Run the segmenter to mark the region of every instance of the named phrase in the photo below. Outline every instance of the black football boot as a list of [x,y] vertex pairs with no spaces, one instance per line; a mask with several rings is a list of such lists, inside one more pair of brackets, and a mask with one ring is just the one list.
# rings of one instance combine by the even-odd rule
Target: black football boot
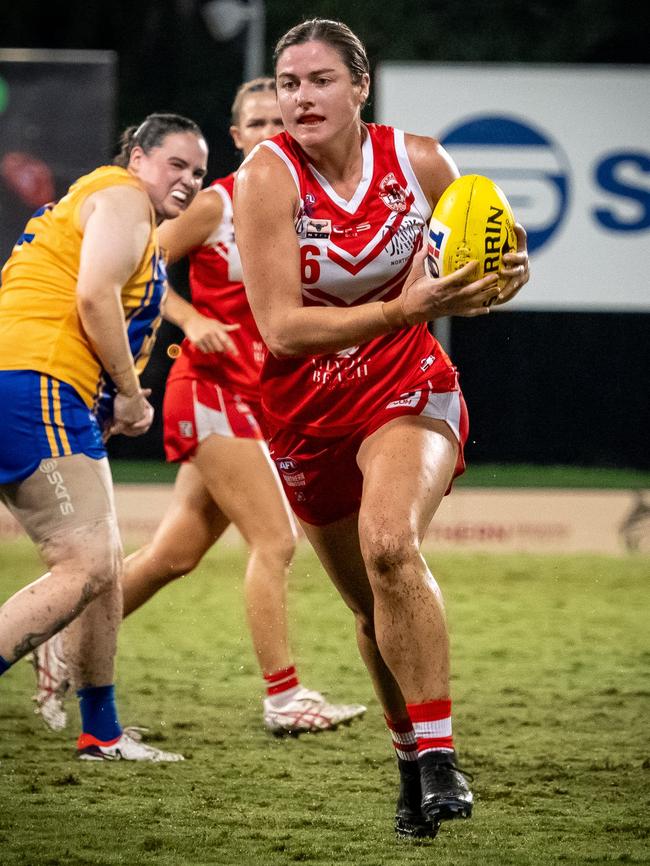
[[433,750],[418,756],[422,794],[421,809],[423,816],[433,822],[471,817],[473,804],[473,796],[469,788],[465,777],[469,775],[457,767],[455,751]]
[[421,808],[422,792],[420,780],[420,771],[417,761],[405,761],[398,759],[398,763],[400,775],[400,788],[395,817],[395,833],[400,838],[434,838],[438,832],[439,822],[430,820],[423,815]]

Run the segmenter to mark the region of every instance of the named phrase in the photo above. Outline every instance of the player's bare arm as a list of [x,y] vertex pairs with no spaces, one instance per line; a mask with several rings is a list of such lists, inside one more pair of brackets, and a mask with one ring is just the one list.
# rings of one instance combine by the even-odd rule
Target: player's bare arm
[[447,152],[437,140],[429,137],[410,134],[405,134],[405,143],[410,162],[420,185],[432,209],[434,208],[443,192],[460,174],[456,165]]
[[117,387],[116,410],[126,428],[137,425],[136,430],[143,424],[151,424],[150,408],[141,390],[128,340],[121,301],[122,288],[139,265],[145,250],[151,230],[151,211],[148,197],[138,189],[128,186],[120,186],[106,189],[91,195],[81,208],[80,219],[83,232],[77,288],[77,308],[85,331],[104,368]]
[[207,316],[202,315],[194,306],[179,295],[172,287],[168,285],[162,308],[162,313],[164,318],[182,329],[187,339],[203,353],[222,352],[228,352],[234,355],[238,355],[238,349],[228,333],[240,328],[239,324],[228,324]]
[[[165,221],[161,226],[159,232],[160,245],[165,250],[168,262],[173,263],[188,255],[192,250],[205,244],[209,237],[216,231],[223,217],[223,202],[217,191],[209,187],[200,192],[187,210],[176,219]],[[237,348],[227,332],[237,329],[239,325],[229,325],[203,315],[169,286],[161,309],[164,318],[182,329],[186,337],[201,351],[205,353],[226,351],[237,355]]]

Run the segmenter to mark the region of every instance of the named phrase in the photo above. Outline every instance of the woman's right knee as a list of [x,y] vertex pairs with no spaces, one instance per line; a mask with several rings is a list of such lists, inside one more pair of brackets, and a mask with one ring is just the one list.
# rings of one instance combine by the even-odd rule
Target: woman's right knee
[[292,532],[288,531],[283,533],[279,533],[263,539],[256,539],[251,542],[251,555],[255,554],[265,561],[270,571],[283,572],[290,564],[295,554],[296,544],[296,535]]
[[188,574],[196,568],[202,559],[204,551],[193,548],[184,548],[180,547],[170,550],[159,551],[152,543],[126,559],[125,567],[127,574],[133,569],[138,569],[144,565],[146,571],[150,578],[161,585],[165,584]]

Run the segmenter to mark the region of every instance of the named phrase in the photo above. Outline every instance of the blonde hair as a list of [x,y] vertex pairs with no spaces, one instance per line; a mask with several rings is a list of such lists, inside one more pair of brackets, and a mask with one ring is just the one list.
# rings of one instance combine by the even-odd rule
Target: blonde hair
[[231,124],[236,127],[239,123],[242,106],[245,99],[250,93],[265,92],[276,92],[276,85],[275,80],[271,77],[258,77],[240,85],[236,93],[231,109]]

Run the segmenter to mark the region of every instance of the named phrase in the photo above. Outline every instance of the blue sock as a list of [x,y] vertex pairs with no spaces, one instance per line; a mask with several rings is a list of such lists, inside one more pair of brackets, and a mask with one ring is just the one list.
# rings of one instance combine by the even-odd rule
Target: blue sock
[[90,687],[77,690],[77,695],[80,700],[80,708],[82,724],[82,732],[93,736],[100,741],[105,742],[118,738],[122,732],[118,719],[115,701],[114,685]]
[[5,660],[4,657],[0,656],[0,676],[4,673],[11,667],[10,663]]

